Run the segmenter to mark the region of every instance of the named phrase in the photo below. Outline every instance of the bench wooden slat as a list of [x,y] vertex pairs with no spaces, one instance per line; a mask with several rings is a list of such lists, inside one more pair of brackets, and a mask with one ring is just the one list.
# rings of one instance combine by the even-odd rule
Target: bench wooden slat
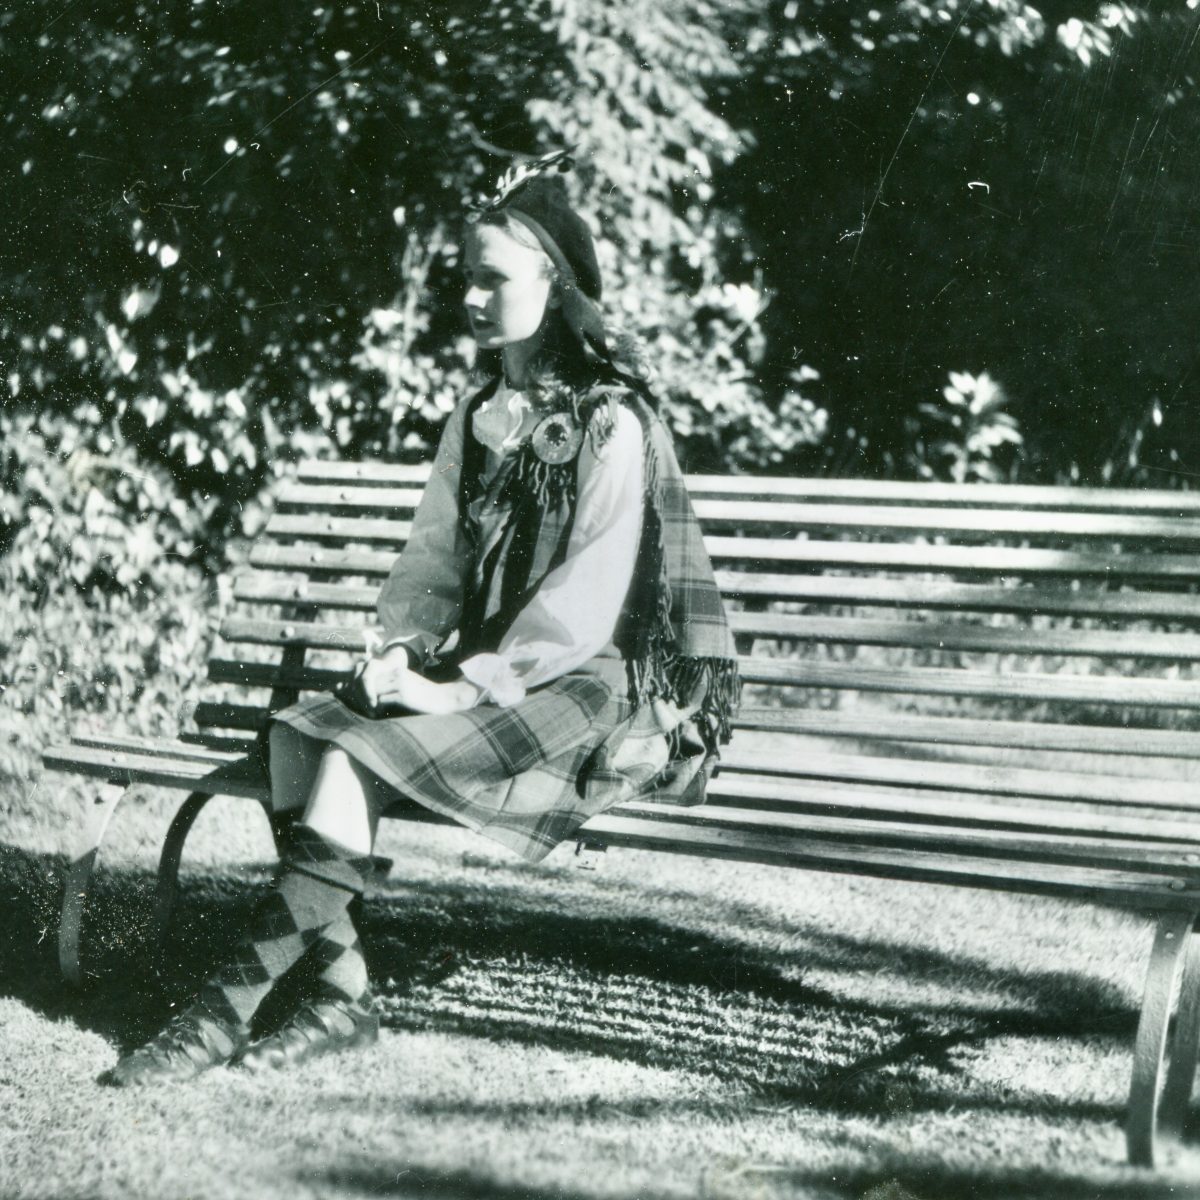
[[363,483],[390,486],[409,484],[422,486],[428,478],[431,467],[429,462],[406,464],[378,462],[348,462],[314,459],[301,461],[297,467],[296,479],[320,484],[332,482]]
[[308,666],[298,669],[287,669],[270,663],[250,663],[215,657],[209,660],[208,678],[213,682],[260,688],[280,688],[303,691],[331,691],[347,679],[348,670]]
[[896,694],[938,695],[992,699],[1128,706],[1167,707],[1194,709],[1200,706],[1200,682],[1139,678],[1131,679],[1116,675],[1101,676],[1007,672],[993,674],[941,668],[879,668],[801,660],[770,660],[763,658],[742,658],[739,665],[745,681],[808,688],[844,689]]
[[723,756],[723,769],[764,774],[889,785],[952,789],[985,794],[1064,799],[1100,804],[1148,804],[1159,808],[1200,813],[1200,792],[1194,783],[1077,771],[1064,771],[903,758],[893,756],[822,753],[801,746],[794,750],[781,747],[769,754],[732,749]]
[[986,860],[972,856],[888,849],[858,842],[826,843],[805,836],[766,831],[706,827],[699,823],[689,826],[683,819],[667,823],[645,816],[634,817],[611,812],[592,819],[587,826],[589,838],[614,846],[652,849],[776,865],[882,876],[893,879],[946,883],[1049,895],[1073,895],[1102,903],[1110,902],[1159,910],[1196,908],[1200,882],[1190,876],[1111,871],[1056,863],[1043,867],[1014,860]]
[[[755,538],[705,537],[705,545],[715,564],[748,563],[755,567],[770,563],[786,563],[797,567],[876,568],[924,572],[941,571],[983,576],[1036,575],[1103,578],[1108,580],[1143,579],[1194,581],[1200,579],[1200,555],[1131,553],[1121,554],[1028,548],[959,546]],[[386,575],[395,560],[394,552],[256,544],[248,557],[251,565],[317,574]]]
[[[1056,586],[1016,587],[833,575],[812,576],[717,571],[717,581],[725,597],[922,609],[1091,617],[1200,621],[1200,596],[1144,591],[1107,591]],[[243,570],[233,576],[233,598],[255,604],[290,604],[300,601],[318,608],[333,608],[369,612],[375,609],[380,588],[374,584],[339,584],[287,578],[266,572]]]
[[[720,525],[767,529],[849,530],[870,535],[878,532],[969,535],[991,539],[1006,536],[1060,540],[1089,539],[1130,542],[1149,540],[1200,543],[1200,519],[1193,517],[1042,510],[903,507],[888,505],[830,504],[775,500],[701,498],[694,501],[695,512],[707,529]],[[336,513],[357,510],[411,512],[420,500],[420,489],[367,487],[347,485],[324,486],[294,483],[280,491],[279,509],[303,509],[303,513],[278,515],[268,530],[325,536],[333,531],[324,524]]]
[[890,743],[929,742],[935,745],[1015,749],[1155,758],[1200,758],[1200,732],[1105,725],[1070,725],[1047,722],[888,713],[775,708],[744,706],[734,722],[735,728],[871,740],[885,746]]
[[1065,836],[1084,837],[1111,835],[1146,844],[1169,840],[1191,844],[1200,862],[1200,827],[1192,817],[1158,811],[1154,806],[1098,806],[1072,801],[983,796],[964,792],[800,779],[785,779],[720,772],[710,783],[710,801],[728,807],[828,814],[844,813],[861,819],[882,817],[932,821],[947,825],[1015,830],[1053,830]]
[[[1047,722],[1006,720],[809,709],[744,707],[733,722],[735,729],[872,740],[878,744],[913,743],[980,748],[996,748],[1169,759],[1200,757],[1200,732],[1099,725],[1067,725]],[[266,710],[260,706],[205,701],[198,704],[193,717],[199,727],[258,731],[266,721]]]
[[690,475],[686,479],[691,497],[733,497],[771,501],[816,501],[867,504],[895,504],[957,508],[1013,509],[1142,514],[1156,513],[1168,516],[1200,516],[1200,492],[1157,489],[1132,489],[973,483],[963,484],[820,478]]
[[234,599],[254,604],[293,605],[300,603],[318,609],[340,609],[350,611],[375,612],[380,586],[373,584],[360,585],[352,584],[322,583],[306,579],[296,580],[256,571],[243,571],[233,576],[232,593]]
[[[692,474],[686,480],[692,496],[735,496],[744,498],[841,500],[928,504],[967,507],[988,506],[1129,512],[1158,512],[1200,515],[1200,492],[1154,489],[1129,489],[974,483],[962,484],[844,479]],[[297,478],[315,483],[420,484],[428,477],[429,464],[362,463],[307,460],[298,465]]]
[[[782,528],[788,537],[793,528],[828,531],[849,530],[868,536],[889,532],[972,534],[989,539],[1010,535],[1056,539],[1084,538],[1200,542],[1200,522],[1176,523],[1150,518],[1127,517],[1103,527],[1097,519],[1063,514],[996,513],[978,512],[948,513],[918,509],[864,508],[828,509],[818,506],[700,501],[694,506],[707,531],[726,524],[756,530]],[[343,543],[378,542],[401,545],[410,534],[411,520],[343,515],[338,509],[356,508],[377,513],[381,507],[414,508],[414,494],[386,491],[387,503],[383,505],[371,489],[326,489],[328,496],[312,495],[321,489],[306,488],[303,496],[287,491],[281,498],[281,508],[269,518],[266,535]],[[287,507],[305,506],[301,513],[286,511]],[[410,503],[401,504],[402,494]]]
[[[1138,658],[1190,662],[1200,658],[1200,635],[1056,628],[1046,629],[932,621],[928,622],[865,620],[854,616],[830,617],[789,614],[732,612],[729,619],[735,633],[778,640],[981,653]],[[221,633],[226,640],[337,649],[364,644],[362,626],[338,626],[324,623],[276,621],[260,618],[231,617],[222,622]]]
[[43,765],[50,770],[61,770],[124,784],[145,783],[171,788],[192,790],[262,800],[270,793],[265,773],[244,760],[219,764],[192,759],[179,758],[166,753],[155,755],[132,752],[126,749],[104,749],[97,747],[73,745],[62,747],[52,747],[43,753]]
[[306,622],[235,617],[228,617],[220,623],[220,635],[226,642],[281,646],[302,646],[309,649],[343,650],[359,654],[367,647],[368,637],[365,627]]
[[707,536],[704,542],[714,562],[748,561],[754,563],[783,562],[814,567],[871,568],[924,571],[945,571],[977,575],[1042,575],[1103,578],[1110,580],[1135,578],[1193,580],[1200,578],[1200,555],[1180,554],[1122,553],[1009,547],[884,543],[806,539],[792,541],[754,537],[738,538]]
[[99,751],[106,750],[139,754],[161,754],[169,750],[171,756],[187,761],[215,766],[237,763],[243,760],[252,742],[244,745],[237,750],[223,749],[207,744],[123,734],[76,731],[72,734],[71,745]]
[[269,519],[265,532],[269,537],[296,538],[337,544],[380,543],[394,546],[397,552],[407,540],[411,531],[411,522],[376,518],[303,514],[299,515],[276,511]]
[[1145,541],[1193,544],[1200,540],[1200,519],[1193,517],[1133,515],[1052,511],[993,510],[820,504],[776,501],[700,499],[693,506],[705,527],[730,524],[746,528],[782,528],[787,534],[798,528],[823,531],[850,530],[870,537],[879,533],[974,536],[990,539],[1005,537],[1064,540],[1101,539],[1125,544]]
[[856,616],[824,617],[801,614],[753,614],[734,612],[729,615],[733,631],[766,638],[827,643],[899,647],[957,652],[1135,658],[1193,662],[1200,657],[1200,635],[1192,634],[1098,630],[956,623],[948,621],[898,621],[866,620]]
[[[804,660],[744,657],[738,661],[743,678],[748,682],[794,687],[926,695],[965,696],[992,700],[1055,701],[1086,704],[1200,709],[1200,682],[1105,676],[1003,672],[989,673],[937,668],[882,668]],[[343,680],[346,672],[321,667],[293,671],[262,663],[247,663],[217,657],[210,662],[209,678],[214,682],[244,684],[248,686],[330,690]],[[353,641],[339,627],[333,627],[325,648],[359,654],[366,644],[361,634]],[[259,637],[262,644],[279,644],[269,639],[282,636],[273,623],[263,622],[260,633],[247,629],[239,632]],[[296,644],[305,644],[297,626]]]
[[277,497],[275,511],[301,510],[303,514],[320,515],[366,511],[377,513],[413,513],[421,497],[424,486],[374,486],[355,484],[318,485],[292,481],[283,485]]
[[242,730],[256,732],[265,726],[268,716],[268,711],[264,706],[249,704],[238,704],[226,702],[202,701],[197,704],[193,714],[194,721],[201,730],[216,729]]
[[965,611],[1104,617],[1114,619],[1200,621],[1200,595],[1163,591],[1110,590],[1094,583],[1084,588],[1051,581],[1015,586],[952,582],[939,577],[921,579],[835,574],[818,575],[767,573],[718,569],[715,574],[722,594],[733,599],[756,598],[789,601]]
[[1200,878],[1200,856],[1197,841],[1143,843],[1112,836],[1085,836],[1075,830],[1068,836],[1053,830],[1012,831],[890,819],[884,820],[777,810],[764,811],[723,805],[718,801],[687,809],[645,801],[631,802],[611,811],[621,815],[644,816],[699,825],[751,829],[775,829],[830,840],[851,840],[876,845],[961,853],[967,851],[988,858],[1018,857],[1028,861],[1075,863],[1121,869],[1156,868],[1159,872],[1169,869]]
[[346,551],[320,547],[283,546],[272,542],[260,541],[252,545],[248,559],[251,566],[306,573],[318,578],[330,576],[386,576],[396,559],[396,553],[388,551],[362,550]]

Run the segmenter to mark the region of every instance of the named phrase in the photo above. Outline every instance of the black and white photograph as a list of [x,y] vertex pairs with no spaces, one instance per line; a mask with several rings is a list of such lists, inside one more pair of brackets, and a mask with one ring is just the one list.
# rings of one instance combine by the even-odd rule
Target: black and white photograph
[[257,0],[10,0],[0,28],[0,1200],[1183,1200],[1200,1195],[1200,370],[1200,0]]

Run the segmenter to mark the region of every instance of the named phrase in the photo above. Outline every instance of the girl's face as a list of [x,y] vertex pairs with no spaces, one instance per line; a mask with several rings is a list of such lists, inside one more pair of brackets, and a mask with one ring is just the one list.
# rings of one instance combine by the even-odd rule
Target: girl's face
[[481,349],[500,349],[528,340],[538,332],[550,301],[552,286],[550,261],[543,251],[524,245],[499,226],[483,224],[472,229],[465,248],[467,287],[465,304],[474,338]]

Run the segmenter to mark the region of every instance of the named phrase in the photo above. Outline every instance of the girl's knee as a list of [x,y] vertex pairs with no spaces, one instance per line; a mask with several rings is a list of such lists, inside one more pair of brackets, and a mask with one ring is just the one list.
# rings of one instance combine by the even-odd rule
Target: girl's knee
[[374,789],[371,774],[359,766],[352,756],[340,747],[330,745],[323,747],[315,780],[314,792],[327,792],[338,795],[351,802],[360,797],[369,802],[373,796]]
[[347,752],[335,745],[325,746],[322,756],[322,766],[334,770],[345,770],[352,769],[352,762]]

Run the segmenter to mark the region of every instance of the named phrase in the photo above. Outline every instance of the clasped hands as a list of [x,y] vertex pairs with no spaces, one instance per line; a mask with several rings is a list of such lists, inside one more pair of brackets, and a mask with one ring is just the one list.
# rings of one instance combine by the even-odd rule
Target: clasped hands
[[383,652],[364,660],[356,669],[352,678],[333,693],[348,707],[363,716],[378,718],[416,714],[442,715],[466,710],[474,706],[480,695],[480,689],[465,679],[441,683],[430,680],[412,669],[408,652],[403,645],[394,645]]

